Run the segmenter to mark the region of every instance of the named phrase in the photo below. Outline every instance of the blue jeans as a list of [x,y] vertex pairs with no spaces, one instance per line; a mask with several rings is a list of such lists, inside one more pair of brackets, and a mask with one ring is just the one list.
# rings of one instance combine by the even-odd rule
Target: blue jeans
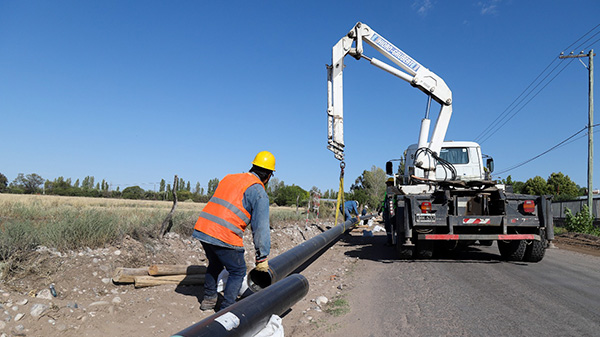
[[244,258],[244,251],[217,246],[200,241],[203,247],[209,263],[206,271],[204,287],[204,298],[214,298],[217,294],[217,281],[218,277],[224,267],[229,273],[226,285],[224,289],[224,299],[219,309],[223,309],[235,303],[237,297],[242,285],[243,279],[246,274],[246,266]]

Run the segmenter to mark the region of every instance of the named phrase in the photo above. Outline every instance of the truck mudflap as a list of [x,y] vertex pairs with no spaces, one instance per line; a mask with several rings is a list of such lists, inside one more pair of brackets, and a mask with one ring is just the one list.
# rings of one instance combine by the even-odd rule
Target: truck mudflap
[[541,235],[533,234],[419,234],[418,237],[419,240],[445,240],[449,241],[460,240],[500,240],[504,241],[513,240],[527,240],[542,241]]

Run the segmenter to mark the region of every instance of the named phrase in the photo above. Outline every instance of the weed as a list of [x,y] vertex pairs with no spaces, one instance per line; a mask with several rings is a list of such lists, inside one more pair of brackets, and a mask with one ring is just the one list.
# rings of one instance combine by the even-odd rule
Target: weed
[[328,303],[326,309],[325,307],[325,312],[326,312],[336,317],[338,317],[346,314],[350,312],[350,307],[348,301],[342,296],[338,296]]

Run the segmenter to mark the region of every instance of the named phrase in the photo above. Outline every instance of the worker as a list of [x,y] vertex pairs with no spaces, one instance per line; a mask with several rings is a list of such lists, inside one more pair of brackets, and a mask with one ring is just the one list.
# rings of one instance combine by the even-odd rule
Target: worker
[[352,216],[354,213],[357,217],[359,213],[358,209],[359,205],[358,201],[353,200],[349,200],[345,202],[343,206],[344,206],[343,209],[339,209],[344,212],[345,217],[345,221],[349,220]]
[[263,151],[258,153],[252,162],[252,166],[249,172],[227,175],[220,181],[215,192],[201,213],[194,227],[193,237],[200,241],[204,249],[208,262],[204,286],[204,297],[199,308],[204,311],[215,309],[218,297],[217,290],[217,279],[224,267],[229,274],[223,293],[223,300],[219,309],[223,309],[233,304],[236,300],[246,273],[246,266],[244,255],[243,234],[248,224],[250,224],[256,253],[255,258],[256,270],[268,273],[268,263],[267,259],[270,249],[269,198],[265,190],[265,186],[272,176],[275,169],[275,157],[269,151]]
[[388,190],[394,186],[394,177],[389,177],[386,182],[386,191],[381,206],[381,210],[383,213],[384,227],[385,227],[387,239],[386,246],[392,246],[392,220],[390,217],[389,207],[389,203],[387,199]]

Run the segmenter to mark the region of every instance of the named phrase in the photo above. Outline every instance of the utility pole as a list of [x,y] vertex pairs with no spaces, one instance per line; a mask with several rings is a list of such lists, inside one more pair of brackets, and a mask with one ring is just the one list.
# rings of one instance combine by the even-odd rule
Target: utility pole
[[592,48],[587,55],[583,51],[576,55],[571,54],[565,56],[562,52],[559,57],[560,59],[589,57],[589,63],[587,68],[589,72],[589,91],[588,114],[588,207],[589,213],[593,218],[593,195],[592,191],[593,179],[593,77],[593,62],[594,52]]

